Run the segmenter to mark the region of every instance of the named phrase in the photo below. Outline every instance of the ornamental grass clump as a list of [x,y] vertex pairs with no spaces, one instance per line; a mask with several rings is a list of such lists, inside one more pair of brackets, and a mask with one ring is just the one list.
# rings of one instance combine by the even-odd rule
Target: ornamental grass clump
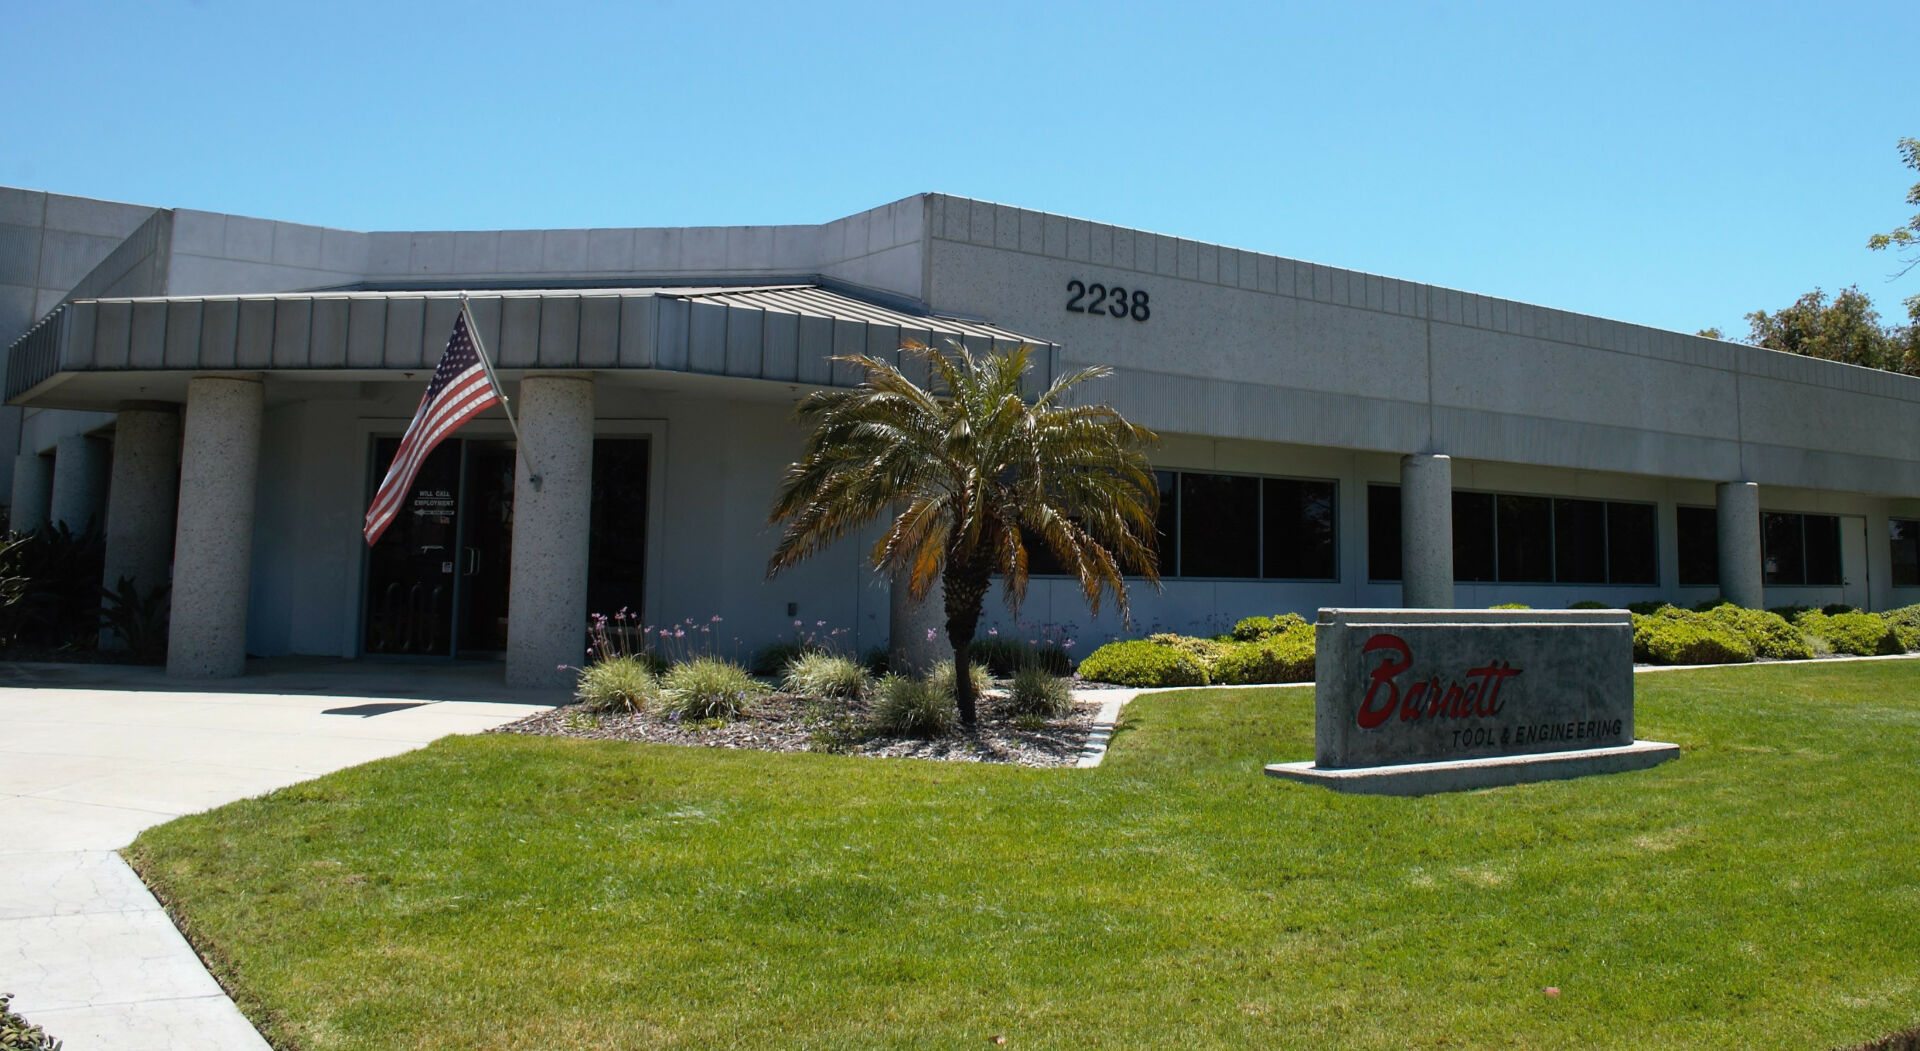
[[786,692],[814,700],[850,702],[860,702],[871,690],[871,680],[865,668],[852,658],[820,652],[807,652],[791,658],[785,667],[781,686]]
[[1829,614],[1823,611],[1809,610],[1795,616],[1793,623],[1799,630],[1824,642],[1836,653],[1863,656],[1894,654],[1905,651],[1901,641],[1886,619],[1877,614],[1855,611]]
[[1193,654],[1170,646],[1159,645],[1149,640],[1126,640],[1108,643],[1087,656],[1078,667],[1082,679],[1135,687],[1203,686],[1210,680],[1205,664]]
[[1035,716],[1047,719],[1059,718],[1072,710],[1073,699],[1070,681],[1054,674],[1038,664],[1028,664],[1016,670],[1010,683],[1008,710],[1015,716]]
[[[954,662],[947,660],[936,663],[927,677],[927,682],[948,697],[957,699],[958,695],[954,671]],[[991,678],[986,668],[976,663],[969,662],[971,696],[978,696],[991,686]]]
[[659,681],[643,658],[635,656],[619,656],[596,662],[581,670],[576,683],[575,696],[583,708],[592,712],[638,713],[654,706],[660,695]]
[[875,700],[868,720],[872,733],[884,736],[928,738],[947,735],[957,723],[958,716],[951,688],[942,688],[931,681],[888,673],[875,687]]
[[730,719],[737,716],[765,692],[765,688],[741,666],[719,658],[701,657],[673,666],[661,680],[660,710],[663,715],[680,720]]

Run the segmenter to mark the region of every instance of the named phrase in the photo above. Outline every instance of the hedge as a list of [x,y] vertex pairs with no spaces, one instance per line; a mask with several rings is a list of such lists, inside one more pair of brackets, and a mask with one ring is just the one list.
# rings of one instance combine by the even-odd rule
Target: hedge
[[1855,611],[1830,614],[1822,611],[1808,610],[1794,618],[1794,626],[1806,634],[1822,641],[1835,653],[1865,656],[1904,652],[1901,640],[1886,619],[1878,614]]
[[1192,653],[1146,640],[1123,640],[1109,643],[1097,649],[1080,662],[1079,673],[1083,679],[1136,687],[1203,686],[1209,683],[1208,673],[1203,663]]

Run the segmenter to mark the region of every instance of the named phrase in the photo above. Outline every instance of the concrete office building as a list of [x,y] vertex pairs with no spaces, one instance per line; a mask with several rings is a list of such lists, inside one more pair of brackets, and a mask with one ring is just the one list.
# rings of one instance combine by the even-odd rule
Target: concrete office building
[[[184,675],[235,675],[247,654],[505,656],[510,680],[539,681],[580,657],[586,613],[632,607],[652,623],[695,622],[746,652],[804,624],[849,629],[860,648],[939,622],[928,610],[897,609],[852,542],[769,583],[770,495],[800,443],[792,406],[812,388],[855,381],[834,353],[893,354],[903,340],[1037,345],[1047,373],[1099,362],[1118,373],[1087,391],[1161,433],[1163,591],[1135,591],[1135,629],[1200,630],[1254,613],[1347,606],[1696,602],[1719,593],[1747,605],[1839,602],[1879,609],[1920,600],[1920,380],[1230,248],[943,195],[925,194],[824,224],[766,227],[368,233],[0,189],[0,342],[9,343],[6,386],[13,522],[97,523],[107,533],[108,576],[174,584],[170,668]],[[524,456],[496,411],[468,426],[427,461],[402,518],[370,552],[359,535],[368,499],[449,333],[462,289],[521,419]],[[1022,619],[1079,625],[1080,651],[1122,629],[1111,611],[1091,619],[1069,581],[1037,578]]]

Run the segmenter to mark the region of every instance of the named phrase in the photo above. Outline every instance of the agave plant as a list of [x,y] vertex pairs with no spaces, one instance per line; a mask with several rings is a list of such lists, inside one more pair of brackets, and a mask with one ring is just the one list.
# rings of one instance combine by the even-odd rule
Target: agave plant
[[[1038,543],[1078,582],[1093,611],[1110,592],[1124,619],[1129,609],[1125,572],[1136,572],[1159,585],[1153,537],[1159,490],[1143,450],[1157,438],[1107,405],[1068,405],[1066,394],[1081,383],[1110,374],[1104,366],[1082,369],[1061,377],[1034,399],[1022,393],[1032,348],[978,355],[957,344],[944,353],[910,342],[902,353],[926,359],[934,382],[924,389],[890,362],[860,354],[834,359],[861,369],[865,378],[856,388],[816,392],[801,403],[798,418],[811,429],[802,456],[786,473],[769,518],[784,529],[767,567],[770,578],[887,514],[892,523],[870,552],[876,569],[903,576],[916,602],[942,582],[946,631],[957,667],[969,667],[968,653],[993,576],[1002,576],[1006,601],[1016,615],[1027,585],[1030,550]],[[968,676],[955,684],[961,724],[975,724],[975,690]]]

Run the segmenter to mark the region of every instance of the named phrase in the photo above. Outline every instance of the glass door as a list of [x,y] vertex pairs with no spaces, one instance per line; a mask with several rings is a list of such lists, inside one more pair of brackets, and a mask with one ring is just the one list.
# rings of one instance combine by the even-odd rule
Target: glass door
[[507,629],[513,518],[513,493],[516,448],[511,441],[467,440],[461,503],[457,652],[459,657],[489,658],[501,656],[507,648]]
[[[444,442],[426,457],[400,509],[382,536],[368,553],[363,646],[367,654],[445,655],[450,654],[456,581],[461,455],[461,442]],[[398,438],[376,438],[374,482],[385,475],[399,444]]]

